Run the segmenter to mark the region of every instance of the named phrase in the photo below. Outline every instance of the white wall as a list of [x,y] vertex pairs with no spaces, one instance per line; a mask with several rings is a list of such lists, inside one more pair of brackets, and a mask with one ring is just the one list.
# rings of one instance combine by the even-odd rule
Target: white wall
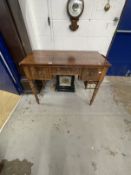
[[[120,17],[125,1],[126,0],[110,0],[111,5],[111,9],[107,12],[104,11],[104,6],[107,2],[107,0],[84,0],[85,4],[85,8],[83,13],[79,21],[79,29],[75,32],[73,32],[69,29],[70,21],[66,11],[67,0],[19,0],[25,22],[33,50],[41,49],[72,50],[96,50],[103,54],[106,54],[112,38],[118,24],[113,21],[115,17]],[[48,22],[47,20],[49,14],[51,21],[51,27],[48,26]]]

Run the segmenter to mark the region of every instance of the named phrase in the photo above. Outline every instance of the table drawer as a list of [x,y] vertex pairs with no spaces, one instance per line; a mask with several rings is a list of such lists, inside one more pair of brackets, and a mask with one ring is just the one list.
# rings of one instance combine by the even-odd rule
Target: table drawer
[[85,81],[99,81],[100,77],[102,73],[102,69],[96,68],[87,68],[89,69],[84,69],[82,70],[81,79]]
[[30,70],[30,72],[32,79],[39,80],[50,80],[51,78],[50,69],[46,67],[31,67]]
[[63,67],[57,67],[59,68],[54,68],[52,69],[52,73],[55,75],[75,75],[80,74],[80,69],[79,68],[75,68]]

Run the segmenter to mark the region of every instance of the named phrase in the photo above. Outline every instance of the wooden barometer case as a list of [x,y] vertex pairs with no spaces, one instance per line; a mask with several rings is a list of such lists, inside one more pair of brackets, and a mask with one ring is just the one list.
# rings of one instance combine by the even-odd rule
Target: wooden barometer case
[[69,27],[72,31],[76,31],[79,27],[80,26],[76,23],[80,20],[79,19],[83,12],[84,8],[84,0],[68,0],[67,5],[67,12],[70,18],[71,22],[70,26]]

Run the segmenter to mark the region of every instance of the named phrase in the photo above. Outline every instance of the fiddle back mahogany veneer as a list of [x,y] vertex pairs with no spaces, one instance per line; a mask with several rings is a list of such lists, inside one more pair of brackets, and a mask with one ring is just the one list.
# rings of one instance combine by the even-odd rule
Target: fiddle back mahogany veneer
[[91,51],[93,52],[87,51],[33,51],[33,52],[23,59],[20,64],[22,67],[28,80],[33,93],[35,96],[37,102],[39,105],[39,100],[38,98],[36,89],[34,84],[34,80],[50,80],[52,79],[54,75],[78,75],[79,79],[83,81],[85,85],[85,89],[87,86],[87,84],[91,84],[94,83],[95,85],[94,91],[92,97],[90,101],[90,105],[92,104],[97,93],[101,83],[103,80],[110,65],[106,58],[97,52]]

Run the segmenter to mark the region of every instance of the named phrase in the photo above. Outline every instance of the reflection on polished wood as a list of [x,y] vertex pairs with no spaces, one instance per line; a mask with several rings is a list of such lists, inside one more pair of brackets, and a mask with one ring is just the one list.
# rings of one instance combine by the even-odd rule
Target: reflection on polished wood
[[22,66],[26,76],[29,81],[31,87],[36,99],[37,103],[39,103],[39,100],[37,96],[35,87],[33,81],[34,80],[50,80],[55,75],[78,75],[80,80],[81,79],[84,83],[86,87],[88,85],[86,84],[95,83],[96,85],[93,95],[90,101],[90,104],[92,104],[99,88],[101,83],[103,80],[110,65],[106,58],[97,52],[93,51],[87,52],[89,51],[33,51],[33,52],[23,59],[23,60],[20,64],[20,66]]

